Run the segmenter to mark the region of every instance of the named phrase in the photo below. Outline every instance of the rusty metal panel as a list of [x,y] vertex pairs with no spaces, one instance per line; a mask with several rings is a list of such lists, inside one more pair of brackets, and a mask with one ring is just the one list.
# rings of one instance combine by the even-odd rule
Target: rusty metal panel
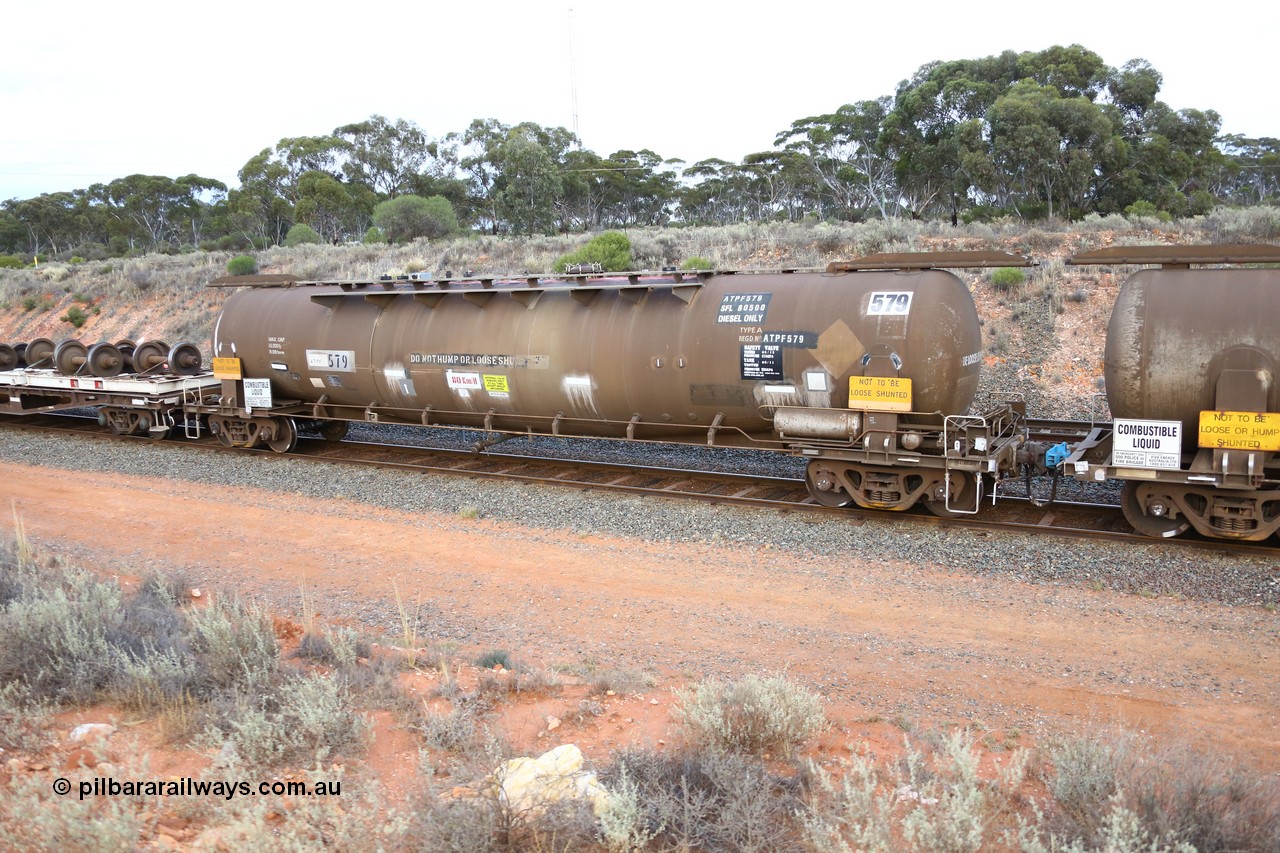
[[246,377],[271,377],[277,397],[339,405],[453,413],[449,422],[506,429],[541,428],[529,419],[577,419],[599,434],[624,435],[630,422],[665,425],[661,433],[705,431],[712,423],[753,433],[769,433],[771,412],[777,406],[846,407],[850,377],[868,375],[912,378],[916,411],[964,413],[976,390],[981,358],[980,326],[968,287],[952,273],[930,269],[893,271],[600,278],[581,284],[488,283],[420,290],[350,292],[337,286],[265,288],[240,291],[228,299],[214,335],[215,357],[240,357]]
[[999,251],[955,251],[951,252],[918,252],[873,254],[845,262],[833,262],[827,267],[828,272],[841,272],[865,270],[891,270],[1010,267],[1025,267],[1036,266],[1035,262],[1023,256]]
[[1280,263],[1280,246],[1261,244],[1212,244],[1189,246],[1117,246],[1078,254],[1066,260],[1067,265],[1160,265],[1175,266],[1217,264]]

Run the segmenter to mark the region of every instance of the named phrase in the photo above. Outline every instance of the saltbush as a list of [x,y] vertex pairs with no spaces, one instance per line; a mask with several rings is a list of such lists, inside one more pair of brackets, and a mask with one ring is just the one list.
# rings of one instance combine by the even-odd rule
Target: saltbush
[[825,730],[827,723],[818,696],[782,676],[763,677],[749,675],[735,682],[703,681],[688,690],[677,691],[673,715],[691,743],[728,752],[758,754],[774,748],[789,758],[794,748],[811,736]]

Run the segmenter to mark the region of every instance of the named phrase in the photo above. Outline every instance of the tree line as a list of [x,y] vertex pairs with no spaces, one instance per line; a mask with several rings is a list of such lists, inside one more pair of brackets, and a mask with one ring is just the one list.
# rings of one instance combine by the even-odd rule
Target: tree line
[[564,128],[477,118],[464,130],[433,137],[414,122],[375,115],[324,135],[283,139],[246,161],[235,189],[210,178],[133,175],[83,189],[0,203],[0,252],[91,257],[187,247],[236,248],[284,243],[298,226],[323,241],[437,236],[463,227],[486,233],[527,235],[671,224],[711,224],[811,218],[853,221],[886,217],[941,218],[955,223],[1009,216],[1027,220],[1079,218],[1092,212],[1179,216],[1201,214],[1220,204],[1253,205],[1280,201],[1280,138],[1221,135],[1221,117],[1211,109],[1174,110],[1158,99],[1163,76],[1144,59],[1109,68],[1093,51],[1076,45],[974,59],[927,63],[889,95],[842,106],[832,113],[798,119],[777,135],[772,149],[748,155],[736,163],[714,157],[691,164],[646,150],[621,150],[601,157]]

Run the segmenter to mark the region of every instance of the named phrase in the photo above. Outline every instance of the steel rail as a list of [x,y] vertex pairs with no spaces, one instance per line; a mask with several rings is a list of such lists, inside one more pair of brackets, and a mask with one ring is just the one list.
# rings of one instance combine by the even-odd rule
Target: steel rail
[[[1044,535],[1272,557],[1278,552],[1274,545],[1184,536],[1160,540],[1130,531],[1117,505],[1061,501],[1040,508],[1021,496],[998,496],[994,505],[986,504],[977,517],[941,518],[918,508],[903,513],[853,507],[825,507],[814,502],[800,478],[722,472],[503,453],[350,440],[334,442],[300,436],[296,450],[283,455],[264,448],[227,448],[212,437],[176,442],[195,450],[249,454],[273,460],[292,459],[432,474],[548,485],[593,491],[694,500],[716,504],[763,508],[845,520],[859,524],[871,521],[937,525],[959,529]],[[68,434],[100,440],[157,443],[146,436],[120,436],[101,429],[93,417],[61,413],[33,416],[0,415],[0,423],[6,427]]]

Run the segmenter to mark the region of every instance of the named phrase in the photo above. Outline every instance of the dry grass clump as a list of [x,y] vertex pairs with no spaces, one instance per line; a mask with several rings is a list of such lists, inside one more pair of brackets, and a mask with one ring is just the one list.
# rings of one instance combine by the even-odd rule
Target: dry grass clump
[[817,696],[782,676],[748,676],[734,682],[704,681],[687,690],[677,691],[673,715],[690,743],[702,747],[736,753],[760,754],[776,748],[785,758],[808,738],[826,729],[827,722]]
[[[345,680],[283,670],[270,620],[263,612],[232,597],[216,596],[207,607],[180,607],[173,586],[152,578],[128,595],[118,585],[77,569],[40,565],[19,547],[0,551],[0,637],[0,693],[9,709],[40,712],[45,703],[66,705],[116,701],[135,712],[171,715],[171,733],[181,737],[201,732],[203,742],[219,746],[228,738],[238,753],[251,763],[304,759],[327,749],[359,749],[368,727],[364,717],[356,712]],[[8,725],[9,738],[31,737]]]
[[601,832],[611,850],[695,850],[782,851],[799,849],[794,816],[801,803],[797,782],[770,773],[759,758],[714,750],[695,750],[673,755],[651,750],[633,749],[615,755],[613,765],[602,775],[601,782],[610,793],[610,803],[601,818]]

